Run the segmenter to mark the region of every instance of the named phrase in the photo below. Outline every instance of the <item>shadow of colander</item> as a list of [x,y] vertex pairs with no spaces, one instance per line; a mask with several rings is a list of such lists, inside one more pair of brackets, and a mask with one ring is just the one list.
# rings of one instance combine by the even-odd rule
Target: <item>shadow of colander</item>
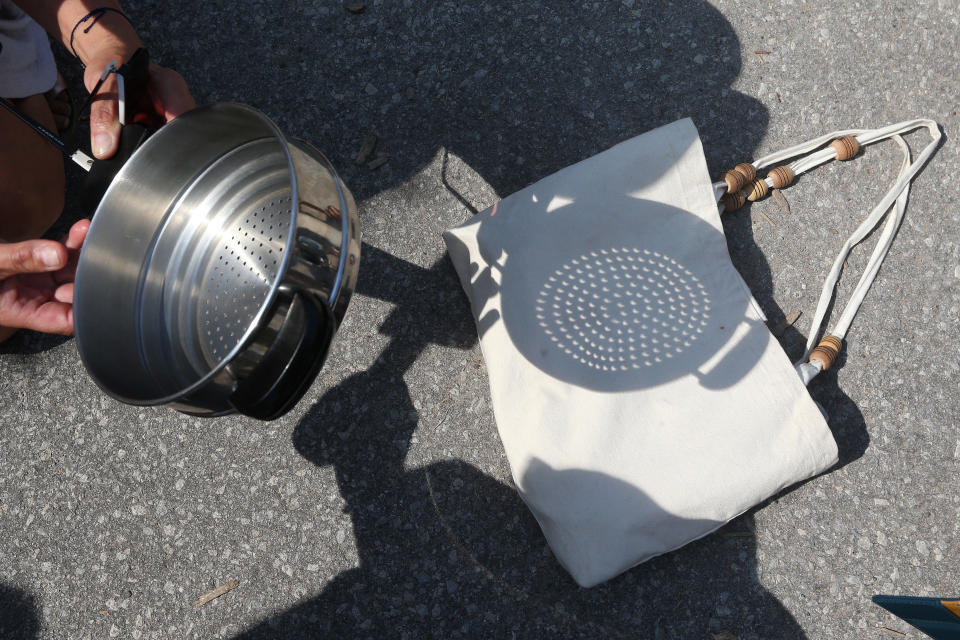
[[[730,262],[723,232],[694,213],[660,203],[606,194],[598,201],[584,203],[549,195],[524,204],[543,209],[534,215],[523,215],[517,210],[494,210],[481,225],[479,241],[492,273],[476,275],[491,282],[490,295],[500,294],[499,314],[511,340],[526,359],[554,378],[598,391],[634,390],[662,384],[689,374],[697,377],[705,387],[721,388],[737,382],[756,362],[762,353],[737,347],[746,335],[765,330],[762,321],[746,312],[752,301],[748,289]],[[557,233],[530,233],[529,219],[545,220],[550,229],[564,229]]]
[[554,345],[579,364],[602,372],[617,373],[658,366],[680,355],[697,341],[707,327],[711,309],[709,296],[700,279],[672,258],[657,251],[628,246],[590,251],[558,267],[547,279],[537,297],[535,310],[538,323]]

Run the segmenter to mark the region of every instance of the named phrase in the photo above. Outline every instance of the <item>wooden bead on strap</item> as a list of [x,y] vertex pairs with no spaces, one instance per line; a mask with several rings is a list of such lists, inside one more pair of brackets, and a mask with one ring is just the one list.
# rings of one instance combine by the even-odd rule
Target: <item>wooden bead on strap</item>
[[747,182],[746,178],[743,173],[734,169],[728,171],[724,174],[723,179],[727,186],[727,194],[738,193],[743,189]]
[[811,353],[809,357],[810,362],[817,360],[821,362],[823,372],[828,370],[833,364],[842,348],[842,340],[836,336],[826,335],[815,349]]
[[858,153],[860,147],[858,142],[853,136],[844,136],[834,140],[830,146],[836,151],[837,159],[842,161],[851,159]]
[[745,184],[748,184],[756,178],[756,169],[752,164],[748,163],[740,163],[734,167],[734,171],[737,171],[744,175],[745,179]]
[[768,192],[768,185],[764,179],[755,179],[750,185],[746,198],[751,202],[759,200],[766,196]]
[[734,192],[729,192],[722,195],[721,198],[725,206],[725,211],[728,212],[736,210],[743,206],[746,200],[743,194],[739,190]]
[[741,191],[755,179],[756,175],[756,170],[751,163],[741,163],[725,173],[722,179],[726,182],[728,193],[733,193]]
[[771,178],[774,189],[781,189],[791,184],[795,178],[795,172],[788,166],[784,165],[773,168],[767,174],[769,178]]

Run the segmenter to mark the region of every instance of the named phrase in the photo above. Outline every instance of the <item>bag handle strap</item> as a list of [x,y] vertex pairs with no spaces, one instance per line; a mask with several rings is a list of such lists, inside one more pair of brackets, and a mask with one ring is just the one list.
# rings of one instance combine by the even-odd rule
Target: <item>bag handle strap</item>
[[[795,366],[806,384],[821,371],[829,369],[838,355],[850,326],[892,244],[905,213],[911,183],[936,150],[943,135],[935,121],[927,119],[914,119],[879,129],[852,129],[833,132],[761,158],[751,163],[742,163],[724,174],[723,180],[713,184],[720,212],[736,210],[748,200],[754,201],[766,196],[770,188],[782,188],[791,184],[796,177],[834,159],[848,160],[856,156],[862,147],[886,139],[893,139],[903,152],[903,159],[895,182],[863,222],[844,243],[825,281],[814,316],[803,357]],[[848,302],[832,330],[817,343],[826,321],[826,315],[845,262],[852,249],[869,235],[886,218],[885,224],[864,271]],[[932,139],[914,161],[902,134],[925,127]],[[757,171],[777,164],[763,178],[757,178]],[[788,164],[778,164],[792,158],[797,158]]]

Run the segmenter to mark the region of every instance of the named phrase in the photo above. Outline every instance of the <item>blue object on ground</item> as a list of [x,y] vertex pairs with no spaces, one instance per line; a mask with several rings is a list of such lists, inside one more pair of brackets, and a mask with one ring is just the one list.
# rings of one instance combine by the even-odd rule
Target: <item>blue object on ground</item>
[[935,640],[955,640],[960,639],[960,600],[922,597],[877,595],[872,598],[873,602],[891,612],[922,631]]

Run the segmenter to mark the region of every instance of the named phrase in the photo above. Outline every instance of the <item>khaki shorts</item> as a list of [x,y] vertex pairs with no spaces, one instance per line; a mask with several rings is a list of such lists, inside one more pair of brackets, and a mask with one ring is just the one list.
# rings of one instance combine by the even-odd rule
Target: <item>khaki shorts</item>
[[0,0],[0,97],[9,98],[22,98],[33,95],[44,93],[53,87],[57,79],[57,70],[47,35],[41,26],[34,21],[10,0]]

